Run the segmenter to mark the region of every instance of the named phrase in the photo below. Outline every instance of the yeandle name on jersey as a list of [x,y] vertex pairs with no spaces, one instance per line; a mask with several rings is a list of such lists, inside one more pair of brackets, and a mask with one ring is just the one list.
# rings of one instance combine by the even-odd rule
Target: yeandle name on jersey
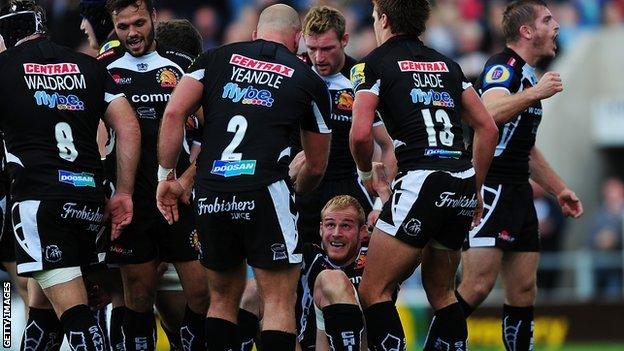
[[[316,132],[329,132],[324,118],[329,116],[330,100],[322,80],[283,45],[262,40],[227,45],[208,51],[193,62],[187,75],[203,83],[205,92],[202,101],[205,115],[204,142],[198,161],[198,179],[207,189],[241,191],[256,189],[287,177],[287,162],[290,155],[289,140],[290,130],[300,124],[302,128]],[[219,179],[231,178],[226,183]],[[324,117],[320,111],[327,112]]]

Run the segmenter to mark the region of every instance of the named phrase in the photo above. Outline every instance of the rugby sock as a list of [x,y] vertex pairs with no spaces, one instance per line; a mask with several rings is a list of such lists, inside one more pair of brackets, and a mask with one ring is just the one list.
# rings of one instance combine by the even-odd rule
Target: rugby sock
[[109,346],[105,343],[104,334],[98,325],[90,309],[87,305],[77,305],[65,311],[62,315],[60,319],[62,325],[69,344],[72,350],[109,350]]
[[254,344],[254,340],[257,335],[259,328],[259,321],[258,317],[254,314],[248,311],[243,309],[239,309],[238,318],[239,328],[241,343],[241,351],[251,351]]
[[402,350],[406,349],[406,345],[405,336],[399,316],[393,301],[388,301],[372,305],[364,310],[364,315],[367,327],[368,343],[369,348],[375,350]]
[[204,335],[205,331],[204,329],[205,317],[204,315],[198,314],[192,311],[188,305],[186,305],[184,317],[180,330],[180,338],[182,346],[184,350],[206,350],[206,346],[205,344],[206,340]]
[[455,303],[436,311],[432,320],[426,340],[424,349],[425,351],[434,350],[451,350],[461,351],[467,349],[467,337],[468,335],[466,321],[462,310],[459,303]]
[[281,331],[271,330],[263,330],[260,337],[261,350],[282,351],[294,351],[296,346],[296,335],[293,333],[289,333]]
[[111,312],[110,323],[110,339],[111,349],[114,351],[125,351],[122,331],[122,327],[124,316],[126,310],[126,306],[120,306],[118,307],[114,307]]
[[523,350],[533,350],[534,309],[534,306],[522,307],[516,307],[504,304],[503,309],[503,319],[502,324],[503,336],[502,334],[503,340],[506,350],[510,351]]
[[[181,338],[179,332],[180,331],[174,331],[169,328],[164,324],[162,320],[161,320],[160,324],[167,337],[170,347],[170,351],[174,351],[183,350],[181,346]],[[203,327],[202,329],[202,334],[203,332]]]
[[21,343],[20,350],[30,350],[34,351],[53,350],[59,350],[63,340],[63,329],[53,309],[42,309],[29,307],[29,314],[28,319]]
[[455,295],[458,302],[463,312],[465,317],[468,318],[474,311],[476,309],[466,302],[460,294],[458,290],[455,290]]
[[240,343],[238,326],[230,321],[218,318],[209,317],[205,319],[205,336],[208,351],[217,351],[238,350]]
[[106,306],[102,308],[93,310],[92,311],[92,313],[97,323],[99,328],[102,330],[105,344],[110,347],[109,333],[106,320],[107,320]]
[[154,315],[152,311],[146,312],[137,312],[127,307],[124,314],[123,326],[122,329],[126,351],[133,351],[137,350],[146,351],[150,351],[155,350],[156,338],[156,327]]
[[359,306],[352,304],[334,304],[324,307],[322,310],[325,323],[325,332],[328,337],[330,349],[337,351],[341,351],[360,350],[361,344],[361,336],[364,328],[362,316]]

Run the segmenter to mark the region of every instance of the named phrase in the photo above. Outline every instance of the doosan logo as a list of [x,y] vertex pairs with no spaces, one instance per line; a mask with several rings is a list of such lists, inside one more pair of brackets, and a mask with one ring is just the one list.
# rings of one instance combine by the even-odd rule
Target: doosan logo
[[84,173],[75,173],[63,170],[59,170],[59,182],[69,184],[75,187],[95,187],[95,182],[94,175],[90,173],[82,172]]

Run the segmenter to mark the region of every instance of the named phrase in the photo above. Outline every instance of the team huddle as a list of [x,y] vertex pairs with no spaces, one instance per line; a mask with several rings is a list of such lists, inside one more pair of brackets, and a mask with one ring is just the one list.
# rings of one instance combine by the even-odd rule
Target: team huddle
[[[378,47],[358,62],[344,53],[349,39],[343,14],[328,6],[312,7],[303,17],[287,4],[271,5],[261,12],[252,41],[229,44],[203,52],[200,35],[186,19],[159,23],[151,0],[82,0],[82,27],[99,53],[96,59],[55,44],[47,36],[45,11],[33,0],[16,0],[0,10],[0,33],[7,48],[0,54],[0,129],[4,141],[1,262],[17,283],[28,306],[28,320],[21,343],[21,350],[58,350],[65,336],[71,350],[155,350],[156,342],[155,307],[174,350],[310,350],[406,350],[407,344],[395,304],[402,284],[420,265],[424,290],[434,312],[424,350],[468,350],[467,317],[486,299],[500,272],[505,291],[502,340],[507,350],[532,350],[539,235],[529,178],[556,197],[565,215],[577,218],[584,212],[580,201],[548,164],[534,143],[542,114],[541,101],[563,90],[560,74],[548,71],[538,80],[534,66],[542,59],[554,56],[559,25],[541,0],[515,0],[505,8],[502,26],[507,48],[489,59],[474,87],[456,62],[420,42],[431,10],[428,0],[373,0],[373,25]],[[113,304],[109,328],[99,313],[108,302]],[[461,261],[461,284],[454,282]]]

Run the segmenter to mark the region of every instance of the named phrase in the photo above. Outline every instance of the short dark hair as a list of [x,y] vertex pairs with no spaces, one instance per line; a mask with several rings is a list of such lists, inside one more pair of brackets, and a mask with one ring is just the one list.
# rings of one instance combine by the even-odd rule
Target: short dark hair
[[303,31],[304,35],[318,35],[323,34],[329,30],[333,29],[336,33],[340,41],[345,33],[346,22],[344,17],[341,12],[334,8],[327,6],[316,6],[311,8],[306,15],[304,20]]
[[426,29],[426,22],[429,18],[431,12],[431,8],[428,0],[373,0],[378,17],[385,13],[390,23],[390,27],[393,34],[405,34],[418,37],[424,33]]
[[138,9],[143,2],[146,5],[147,9],[150,13],[154,10],[154,8],[152,0],[107,0],[106,8],[112,16],[113,15],[130,6],[134,6]]
[[503,35],[507,43],[512,43],[517,41],[520,37],[519,28],[524,25],[528,25],[532,26],[537,17],[537,8],[542,7],[547,7],[546,3],[541,0],[516,0],[509,4],[505,9],[503,14],[502,27]]
[[197,29],[191,22],[186,19],[171,19],[173,20],[158,22],[156,24],[156,39],[158,43],[166,46],[171,47],[189,54],[194,57],[196,57],[203,53],[203,44],[201,35]]

